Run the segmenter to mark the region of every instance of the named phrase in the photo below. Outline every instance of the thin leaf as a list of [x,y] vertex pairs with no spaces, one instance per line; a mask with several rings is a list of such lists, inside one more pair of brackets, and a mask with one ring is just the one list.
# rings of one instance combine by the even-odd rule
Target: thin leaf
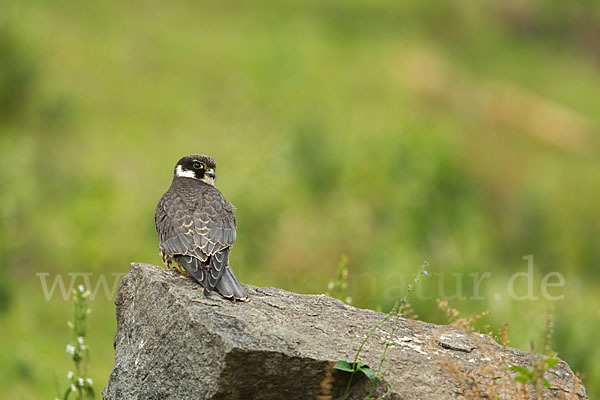
[[362,372],[373,384],[378,378],[377,374],[374,371],[367,367],[368,368],[361,368],[363,367],[357,369]]
[[548,369],[550,369],[560,361],[560,359],[556,358],[549,358],[545,360],[545,364],[546,363]]
[[543,382],[544,386],[547,388],[551,388],[551,386],[548,380],[544,379]]
[[85,387],[88,397],[89,400],[95,400],[95,393],[92,387],[89,384],[85,386]]
[[352,373],[356,371],[355,370],[351,364],[347,361],[341,360],[337,362],[336,363],[333,368],[339,370]]
[[533,371],[521,366],[511,366],[506,369],[517,372],[529,377],[533,377],[534,371]]
[[515,381],[522,382],[526,383],[530,381],[530,379],[526,376],[522,375],[518,375],[514,377],[514,379]]
[[63,400],[67,400],[69,396],[69,395],[71,392],[71,386],[69,386],[66,390],[64,395]]

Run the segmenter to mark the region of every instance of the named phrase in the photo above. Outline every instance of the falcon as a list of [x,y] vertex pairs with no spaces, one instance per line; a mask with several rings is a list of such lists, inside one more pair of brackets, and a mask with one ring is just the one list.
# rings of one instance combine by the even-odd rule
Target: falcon
[[214,185],[216,164],[212,158],[204,155],[191,155],[181,158],[176,164],[171,185],[159,201],[155,214],[155,222],[159,240],[159,251],[164,263],[182,274],[190,276],[204,288],[204,295],[208,296],[213,290],[228,299],[246,301],[249,296],[229,265],[229,253],[236,239],[236,222],[233,212],[235,208]]

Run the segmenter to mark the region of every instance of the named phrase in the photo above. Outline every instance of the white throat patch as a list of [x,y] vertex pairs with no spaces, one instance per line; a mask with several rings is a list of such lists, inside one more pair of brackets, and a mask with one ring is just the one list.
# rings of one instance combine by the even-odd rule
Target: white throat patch
[[203,179],[200,180],[210,185],[214,186],[215,180],[215,178],[207,175],[205,175]]
[[196,177],[194,171],[188,170],[183,170],[182,166],[181,165],[177,165],[176,168],[176,176],[181,177],[195,178]]

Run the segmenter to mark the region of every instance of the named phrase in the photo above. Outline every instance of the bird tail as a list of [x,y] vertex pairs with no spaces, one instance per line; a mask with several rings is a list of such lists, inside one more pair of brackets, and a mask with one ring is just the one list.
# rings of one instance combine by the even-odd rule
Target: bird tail
[[178,265],[179,265],[195,280],[203,287],[206,288],[208,285],[208,275],[207,266],[201,262],[198,258],[192,256],[180,255],[175,255],[174,258]]
[[213,289],[222,296],[230,300],[248,301],[248,296],[246,291],[230,267],[226,263],[223,268],[223,264],[215,261],[224,261],[228,257],[222,258],[210,257],[215,259],[209,261],[209,265],[205,264],[196,257],[183,255],[174,256],[176,263],[183,267],[186,272],[204,288],[204,294],[208,296]]
[[245,289],[236,276],[233,271],[229,266],[226,266],[225,270],[220,279],[217,283],[215,287],[216,291],[221,295],[226,298],[242,301],[247,301],[248,297],[247,293]]

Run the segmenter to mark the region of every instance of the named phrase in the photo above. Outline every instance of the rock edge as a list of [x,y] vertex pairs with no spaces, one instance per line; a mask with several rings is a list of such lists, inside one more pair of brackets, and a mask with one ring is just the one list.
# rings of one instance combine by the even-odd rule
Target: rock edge
[[[103,394],[104,399],[335,399],[342,397],[349,374],[332,368],[337,360],[352,361],[359,345],[373,326],[382,320],[385,314],[353,307],[323,295],[301,295],[274,288],[247,287],[251,301],[235,304],[216,295],[205,297],[200,287],[190,279],[154,265],[132,263],[129,273],[123,278],[116,296],[117,332],[115,338],[115,365]],[[493,391],[501,398],[517,398],[518,394],[527,395],[528,386],[512,380],[513,373],[502,367],[508,365],[531,366],[530,353],[499,345],[487,335],[463,332],[449,326],[442,326],[401,318],[372,396],[377,397],[387,393],[386,399],[448,399],[471,398],[479,395],[486,399]],[[544,398],[588,399],[584,386],[562,360],[545,375],[553,387],[545,390]],[[359,361],[377,370],[393,321],[387,321],[372,336],[363,348]],[[353,377],[349,399],[364,399],[369,392],[370,383],[361,373]]]

